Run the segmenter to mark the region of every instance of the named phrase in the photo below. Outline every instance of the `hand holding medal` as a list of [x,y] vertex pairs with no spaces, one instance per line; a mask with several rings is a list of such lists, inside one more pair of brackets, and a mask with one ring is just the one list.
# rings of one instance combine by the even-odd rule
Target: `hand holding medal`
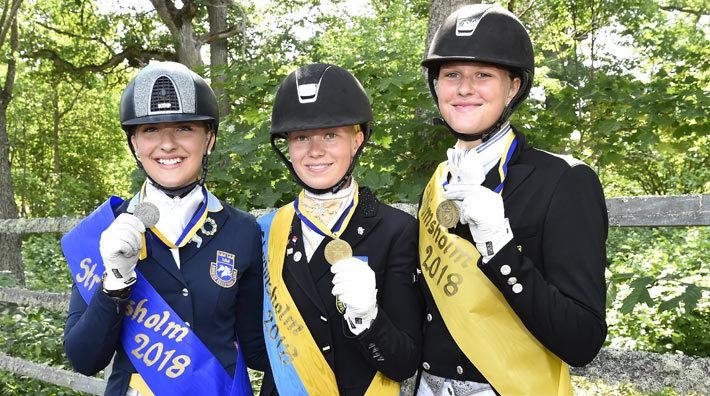
[[[485,180],[485,171],[478,154],[475,149],[466,150],[458,148],[449,148],[447,152],[448,159],[447,166],[451,175],[451,179],[444,183],[443,188],[446,190],[447,185],[462,184],[474,184],[479,185]],[[436,210],[436,216],[437,220],[443,227],[448,228],[454,227],[459,223],[460,215],[460,202],[450,199],[446,199],[439,204]]]
[[377,315],[377,299],[376,278],[373,270],[369,267],[366,257],[349,257],[340,260],[333,264],[330,271],[334,274],[332,282],[333,286],[331,293],[343,304],[345,309],[343,313],[351,333],[357,335],[368,328]]

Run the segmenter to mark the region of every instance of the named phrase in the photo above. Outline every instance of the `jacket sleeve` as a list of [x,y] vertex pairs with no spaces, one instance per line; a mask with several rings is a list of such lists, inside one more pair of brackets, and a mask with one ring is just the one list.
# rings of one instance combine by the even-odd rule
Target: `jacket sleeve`
[[120,300],[104,295],[99,286],[88,306],[83,299],[75,284],[72,289],[67,318],[64,331],[64,349],[70,363],[77,372],[90,376],[95,374],[106,367],[110,362],[115,352],[120,345],[120,337],[125,308],[129,299]]
[[389,246],[388,261],[382,289],[378,293],[378,313],[370,328],[357,336],[364,355],[368,358],[376,369],[394,381],[402,381],[413,375],[418,365],[421,352],[423,305],[422,297],[414,280],[417,264],[417,223],[412,217]]
[[258,252],[240,280],[236,306],[237,320],[237,333],[240,347],[243,352],[248,367],[260,371],[266,370],[269,366],[262,328],[263,322],[262,316],[263,302],[263,271],[261,231],[257,224],[253,223],[255,229],[251,234],[253,241],[252,245]]
[[479,260],[479,267],[500,291],[530,332],[553,353],[572,366],[580,366],[588,363],[596,356],[606,337],[605,306],[606,287],[605,283],[606,241],[608,226],[607,212],[602,188],[596,175],[587,165],[576,165],[565,171],[556,186],[543,219],[541,232],[539,236],[540,262],[535,262],[517,249],[515,241],[511,241],[486,264]]

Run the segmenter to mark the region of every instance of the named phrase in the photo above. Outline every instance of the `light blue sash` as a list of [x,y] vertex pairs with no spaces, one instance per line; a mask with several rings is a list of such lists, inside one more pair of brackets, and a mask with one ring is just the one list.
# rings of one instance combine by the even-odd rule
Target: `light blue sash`
[[[275,314],[270,297],[271,289],[270,275],[268,268],[268,244],[271,226],[274,217],[277,211],[273,211],[258,218],[257,221],[261,228],[262,232],[262,246],[264,263],[263,268],[264,297],[263,308],[264,334],[265,342],[270,364],[276,387],[281,392],[288,392],[289,395],[308,395],[300,378],[287,351],[277,326]],[[281,276],[281,274],[275,274],[275,276]]]
[[[238,350],[234,379],[232,379],[220,363],[195,334],[161,297],[137,270],[137,281],[132,287],[132,293],[123,320],[121,340],[124,350],[153,393],[157,395],[203,395],[207,396],[222,395],[253,395],[242,354]],[[62,238],[61,245],[75,283],[85,301],[89,303],[101,281],[104,268],[99,249],[100,234],[115,220],[113,209],[123,203],[123,199],[112,196]]]

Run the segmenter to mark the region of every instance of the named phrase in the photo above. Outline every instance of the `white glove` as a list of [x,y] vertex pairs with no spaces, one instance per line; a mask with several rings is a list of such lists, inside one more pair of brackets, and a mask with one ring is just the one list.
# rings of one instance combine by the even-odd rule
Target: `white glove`
[[503,202],[500,195],[483,186],[467,184],[450,184],[445,187],[444,196],[448,199],[459,201],[461,223],[468,224],[477,249],[481,254],[485,263],[489,260],[506,244],[514,237],[510,229],[508,220],[505,216]]
[[447,166],[452,176],[450,182],[452,184],[457,184],[461,183],[468,184],[481,184],[485,179],[485,171],[480,156],[475,149],[470,149],[466,150],[454,147],[447,150]]
[[376,297],[377,293],[375,275],[366,262],[354,257],[338,260],[331,268],[331,272],[335,274],[332,281],[333,285],[332,294],[338,297],[345,306],[346,310],[344,315],[353,334],[357,335],[368,328],[378,313]]
[[142,235],[145,231],[144,224],[134,215],[127,213],[122,213],[114,221],[101,235],[99,248],[105,268],[105,276],[103,284],[104,289],[111,291],[123,289],[136,282],[135,267],[139,258],[142,245]]

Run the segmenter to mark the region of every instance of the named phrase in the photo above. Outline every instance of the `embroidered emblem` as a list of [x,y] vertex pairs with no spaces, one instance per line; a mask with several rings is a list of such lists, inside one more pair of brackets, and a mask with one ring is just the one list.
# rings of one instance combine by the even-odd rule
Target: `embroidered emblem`
[[293,258],[295,262],[299,262],[302,257],[302,253],[300,251],[296,251],[293,256]]
[[211,262],[210,270],[210,274],[214,282],[220,286],[226,288],[232,287],[237,282],[237,272],[235,255],[230,253],[225,252],[218,250],[216,256],[216,262]]
[[207,217],[200,230],[203,234],[207,236],[211,236],[215,234],[217,230],[217,225],[215,220],[209,217]]
[[357,232],[359,235],[363,235],[364,233],[364,229],[363,227],[359,227],[357,228]]
[[464,15],[459,15],[457,19],[456,32],[456,37],[463,37],[472,36],[476,29],[479,23],[481,18],[474,15],[470,15],[467,13],[462,14]]
[[345,314],[346,307],[345,306],[342,302],[338,296],[336,296],[336,300],[335,303],[337,311],[341,314]]

